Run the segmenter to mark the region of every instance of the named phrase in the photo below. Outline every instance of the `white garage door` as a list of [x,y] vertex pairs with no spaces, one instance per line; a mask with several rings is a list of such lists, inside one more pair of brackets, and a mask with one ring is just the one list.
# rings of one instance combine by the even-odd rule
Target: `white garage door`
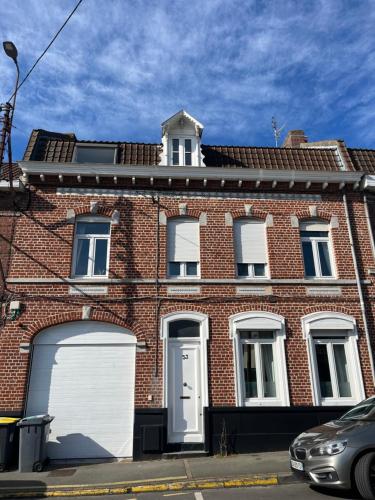
[[38,334],[34,342],[33,355],[28,397],[26,415],[33,415],[47,413],[55,417],[52,423],[48,447],[48,456],[53,459],[131,457],[133,444],[134,397],[136,337],[128,331],[115,325],[101,322],[83,321],[69,323],[49,328]]

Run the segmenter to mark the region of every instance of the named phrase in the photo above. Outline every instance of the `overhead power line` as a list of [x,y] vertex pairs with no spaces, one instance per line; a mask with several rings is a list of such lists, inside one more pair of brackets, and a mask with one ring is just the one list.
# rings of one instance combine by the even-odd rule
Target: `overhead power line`
[[[52,39],[45,49],[37,59],[32,66],[23,79],[19,84],[17,88],[17,92],[20,88],[25,82],[33,71],[37,65],[47,52],[61,32],[74,14],[82,2],[84,0],[79,0],[75,7],[74,8],[64,22]],[[12,99],[16,91],[16,89],[10,98],[8,102]]]

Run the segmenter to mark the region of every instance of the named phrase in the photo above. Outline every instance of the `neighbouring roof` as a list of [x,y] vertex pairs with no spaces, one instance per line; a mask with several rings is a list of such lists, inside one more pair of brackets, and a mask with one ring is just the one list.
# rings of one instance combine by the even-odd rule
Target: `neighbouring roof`
[[18,165],[17,163],[13,163],[11,169],[9,163],[5,163],[7,164],[3,164],[0,170],[0,181],[10,181],[9,177],[10,171],[12,172],[13,176],[13,180],[20,179],[18,178],[22,175],[22,171],[21,169]]
[[375,150],[364,149],[348,148],[348,152],[350,156],[355,169],[358,171],[361,171],[369,173],[375,173]]

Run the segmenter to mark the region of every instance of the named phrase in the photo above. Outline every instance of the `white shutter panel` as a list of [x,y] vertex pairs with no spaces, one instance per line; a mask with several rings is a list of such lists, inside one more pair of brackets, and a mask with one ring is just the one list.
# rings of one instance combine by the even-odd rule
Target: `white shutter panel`
[[239,220],[234,222],[234,235],[235,241],[236,263],[246,263],[251,264],[258,263],[262,264],[267,262],[266,251],[266,242],[265,227],[264,222],[252,220]]
[[199,262],[199,223],[193,219],[185,218],[177,218],[168,222],[168,262]]

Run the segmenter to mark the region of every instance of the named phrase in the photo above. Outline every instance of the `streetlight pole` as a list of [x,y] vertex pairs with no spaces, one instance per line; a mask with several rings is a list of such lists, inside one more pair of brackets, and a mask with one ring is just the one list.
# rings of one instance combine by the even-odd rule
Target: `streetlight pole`
[[16,68],[16,79],[15,88],[11,98],[12,102],[8,102],[0,106],[0,111],[4,111],[2,130],[0,136],[0,170],[3,163],[5,149],[5,145],[7,144],[8,150],[9,176],[10,189],[14,188],[13,187],[12,152],[11,143],[11,136],[13,119],[16,102],[17,93],[19,81],[19,67],[17,59],[18,55],[17,49],[13,42],[9,41],[5,41],[3,44],[3,48],[6,55],[14,61]]

